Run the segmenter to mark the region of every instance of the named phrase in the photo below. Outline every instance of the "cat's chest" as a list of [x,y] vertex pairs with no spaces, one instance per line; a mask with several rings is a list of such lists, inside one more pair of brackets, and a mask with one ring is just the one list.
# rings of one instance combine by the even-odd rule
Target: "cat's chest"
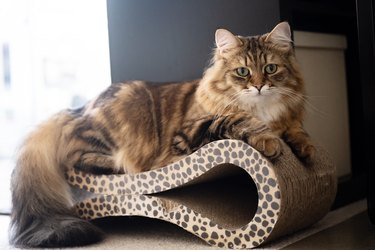
[[267,124],[280,120],[281,116],[285,115],[285,107],[282,105],[273,104],[275,105],[270,105],[264,106],[266,105],[258,106],[256,105],[252,110],[252,115],[253,115],[263,122]]

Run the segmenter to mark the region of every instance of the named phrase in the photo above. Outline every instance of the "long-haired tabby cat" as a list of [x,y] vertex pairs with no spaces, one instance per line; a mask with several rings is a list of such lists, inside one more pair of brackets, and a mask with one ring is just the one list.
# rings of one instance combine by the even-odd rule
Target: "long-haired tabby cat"
[[304,90],[303,81],[297,66],[292,44],[289,24],[284,22],[279,24],[269,33],[260,36],[246,37],[236,36],[223,28],[216,31],[216,47],[212,62],[201,79],[187,82],[162,84],[154,84],[138,81],[127,82],[113,85],[81,109],[62,111],[43,124],[27,138],[20,149],[11,184],[13,205],[11,223],[11,241],[14,245],[31,247],[42,246],[50,247],[84,245],[100,240],[101,232],[91,224],[76,217],[72,211],[72,195],[68,185],[64,178],[64,172],[71,167],[100,174],[121,173],[134,173],[162,167],[190,153],[210,141],[227,138],[244,140],[272,160],[281,153],[281,137],[287,142],[300,159],[309,162],[313,157],[315,150],[308,136],[302,127],[304,108]]

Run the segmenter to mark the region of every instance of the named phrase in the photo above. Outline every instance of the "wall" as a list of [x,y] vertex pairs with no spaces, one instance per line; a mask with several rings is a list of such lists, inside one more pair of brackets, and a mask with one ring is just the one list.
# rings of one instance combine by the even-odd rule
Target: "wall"
[[279,0],[263,0],[188,0],[107,0],[112,82],[139,79],[159,82],[188,80],[200,77],[210,58],[210,54],[214,45],[214,33],[217,28],[227,28],[236,34],[253,35],[267,32],[279,22]]

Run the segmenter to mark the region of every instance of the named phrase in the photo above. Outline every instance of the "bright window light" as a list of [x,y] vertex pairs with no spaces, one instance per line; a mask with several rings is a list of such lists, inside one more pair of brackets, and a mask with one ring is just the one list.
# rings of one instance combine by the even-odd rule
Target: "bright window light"
[[3,173],[0,177],[0,212],[9,211],[10,203],[10,193],[4,191],[9,189],[9,177],[14,164],[14,156],[17,148],[27,133],[43,120],[47,119],[50,115],[62,109],[78,107],[104,90],[111,83],[110,72],[107,17],[106,0],[0,0],[0,7],[0,151],[0,168]]

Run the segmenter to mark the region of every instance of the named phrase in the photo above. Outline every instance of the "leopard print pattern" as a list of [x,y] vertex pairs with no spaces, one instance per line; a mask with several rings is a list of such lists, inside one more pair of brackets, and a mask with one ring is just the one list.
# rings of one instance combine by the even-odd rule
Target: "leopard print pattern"
[[[263,243],[271,233],[279,217],[281,198],[280,188],[271,163],[263,156],[253,148],[244,142],[236,140],[222,140],[209,143],[190,155],[174,163],[162,168],[132,175],[128,174],[120,175],[95,175],[74,170],[68,171],[66,177],[70,185],[98,195],[96,197],[87,199],[76,204],[76,212],[82,218],[88,220],[109,216],[130,216],[137,215],[160,219],[173,223],[194,234],[214,246],[232,248],[253,248]],[[233,164],[245,170],[252,178],[256,186],[258,195],[258,206],[255,214],[251,221],[239,228],[233,229],[227,229],[213,222],[186,206],[176,203],[166,204],[165,199],[154,197],[149,195],[175,188],[185,184],[202,175],[214,167],[226,163]]]

